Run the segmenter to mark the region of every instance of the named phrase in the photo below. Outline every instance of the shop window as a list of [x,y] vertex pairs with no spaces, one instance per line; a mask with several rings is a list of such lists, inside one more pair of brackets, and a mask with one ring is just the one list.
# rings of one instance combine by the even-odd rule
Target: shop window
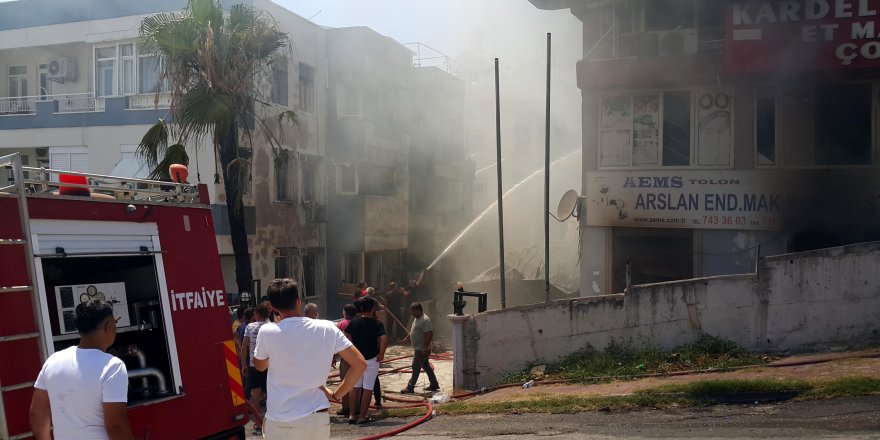
[[874,117],[871,100],[873,85],[866,83],[828,85],[789,85],[782,87],[756,87],[755,136],[757,165],[807,166],[869,165],[872,161],[872,130]]
[[668,92],[663,94],[663,166],[687,166],[690,162],[690,92]]
[[[612,228],[612,288],[615,293],[623,293],[627,286],[627,263],[630,267],[630,285],[664,282],[693,278],[693,229]],[[656,251],[663,248],[663,252]]]
[[709,90],[697,92],[695,97],[696,109],[696,137],[698,165],[703,166],[725,166],[730,165],[732,148],[732,103],[730,95],[722,91]]
[[871,137],[872,125],[871,84],[845,84],[842,85],[816,87],[816,137],[816,165],[865,165],[871,162]]
[[600,115],[600,138],[599,161],[601,167],[713,166],[730,166],[732,153],[732,125],[733,103],[730,93],[722,89],[710,90],[650,92],[608,95],[601,98]]
[[758,88],[756,92],[755,113],[755,118],[757,161],[757,165],[772,165],[776,163],[776,153],[775,149],[776,141],[776,102],[773,88]]

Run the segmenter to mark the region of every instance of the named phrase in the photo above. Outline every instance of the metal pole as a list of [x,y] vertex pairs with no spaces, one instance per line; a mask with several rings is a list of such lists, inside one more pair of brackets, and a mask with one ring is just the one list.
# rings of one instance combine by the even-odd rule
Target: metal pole
[[545,140],[545,156],[544,179],[544,239],[545,243],[544,255],[545,289],[545,302],[550,303],[550,264],[549,266],[550,252],[549,217],[550,211],[549,199],[550,185],[550,117],[551,63],[551,34],[547,32],[547,59],[546,92]]
[[506,288],[505,284],[506,272],[504,245],[503,198],[502,179],[501,129],[500,106],[499,67],[499,60],[495,57],[495,70],[496,135],[497,157],[496,167],[497,173],[497,185],[499,232],[500,272],[499,270],[501,297],[501,305],[502,309],[506,308]]

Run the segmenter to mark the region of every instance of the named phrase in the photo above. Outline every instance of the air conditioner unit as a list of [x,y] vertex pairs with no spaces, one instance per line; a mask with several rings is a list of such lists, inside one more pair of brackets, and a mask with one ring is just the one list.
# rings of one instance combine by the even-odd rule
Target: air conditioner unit
[[698,49],[698,36],[696,29],[682,29],[672,31],[658,32],[658,56],[692,55],[697,53]]
[[48,71],[47,78],[54,81],[62,82],[65,80],[75,81],[77,76],[76,73],[76,61],[74,58],[66,57],[58,57],[50,60],[48,64]]

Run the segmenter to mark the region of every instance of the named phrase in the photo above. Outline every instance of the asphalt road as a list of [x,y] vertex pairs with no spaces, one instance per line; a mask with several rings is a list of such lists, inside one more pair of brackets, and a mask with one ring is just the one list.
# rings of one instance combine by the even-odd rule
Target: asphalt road
[[[598,440],[660,438],[699,439],[835,439],[880,440],[880,396],[818,401],[752,405],[723,405],[704,408],[600,412],[559,415],[533,414],[453,416],[438,416],[417,427],[393,438],[408,439],[532,439],[594,439]],[[354,439],[387,431],[405,424],[405,419],[389,418],[366,426],[351,426],[334,420],[332,431],[333,439]]]

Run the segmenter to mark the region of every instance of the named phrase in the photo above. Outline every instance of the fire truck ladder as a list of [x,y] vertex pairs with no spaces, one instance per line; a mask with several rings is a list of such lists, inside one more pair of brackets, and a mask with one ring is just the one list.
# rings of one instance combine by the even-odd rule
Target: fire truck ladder
[[[47,355],[41,332],[43,328],[41,309],[41,299],[36,284],[33,250],[29,240],[31,236],[27,197],[20,153],[14,153],[10,155],[0,156],[0,167],[11,167],[14,180],[13,184],[0,188],[0,193],[17,193],[19,208],[20,223],[22,227],[22,239],[6,238],[0,238],[0,246],[23,246],[27,261],[29,285],[17,286],[0,286],[0,295],[15,292],[30,291],[36,331],[34,332],[0,336],[0,343],[28,339],[38,339],[41,363],[45,361]],[[34,381],[7,385],[0,383],[0,440],[14,440],[33,436],[30,431],[10,437],[6,420],[2,393],[34,386]]]

